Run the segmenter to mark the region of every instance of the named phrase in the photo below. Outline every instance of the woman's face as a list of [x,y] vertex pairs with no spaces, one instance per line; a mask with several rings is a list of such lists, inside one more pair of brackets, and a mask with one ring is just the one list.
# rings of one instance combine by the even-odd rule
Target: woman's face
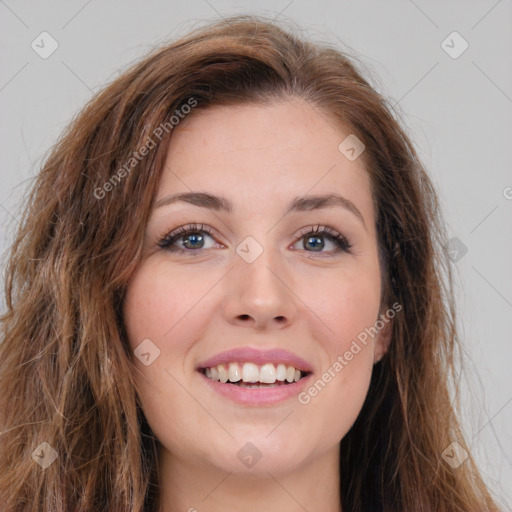
[[[373,338],[363,334],[379,317],[381,283],[375,222],[369,179],[361,160],[337,148],[350,133],[337,130],[311,105],[295,99],[262,106],[254,105],[213,107],[194,113],[175,128],[153,210],[146,231],[144,255],[128,287],[123,317],[139,375],[144,413],[161,446],[164,460],[191,464],[202,468],[215,467],[226,472],[279,475],[324,457],[334,462],[340,442],[359,414],[369,386],[373,364],[388,344],[384,328]],[[309,200],[333,194],[345,199],[328,201]],[[188,200],[170,200],[175,194],[190,194]],[[174,230],[196,224],[188,234]],[[334,234],[339,233],[349,242],[336,241]],[[195,193],[218,197],[213,200]]]

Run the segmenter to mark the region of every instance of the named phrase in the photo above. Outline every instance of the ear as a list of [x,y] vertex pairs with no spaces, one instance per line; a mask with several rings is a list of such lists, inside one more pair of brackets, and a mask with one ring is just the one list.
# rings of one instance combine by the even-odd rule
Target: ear
[[388,350],[391,342],[393,327],[393,320],[389,318],[387,322],[383,321],[384,325],[379,331],[376,335],[374,339],[374,364],[381,360],[381,359]]

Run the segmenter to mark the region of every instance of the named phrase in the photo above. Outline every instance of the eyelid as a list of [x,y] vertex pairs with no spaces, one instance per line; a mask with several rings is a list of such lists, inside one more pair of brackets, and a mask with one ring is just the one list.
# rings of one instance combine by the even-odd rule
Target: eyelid
[[[326,225],[320,224],[315,224],[300,229],[298,234],[296,234],[294,243],[297,243],[302,238],[308,235],[319,235],[328,239],[338,247],[338,249],[334,254],[341,252],[349,254],[353,254],[353,245],[349,238],[336,229]],[[321,257],[326,257],[333,254],[332,252],[325,252],[305,251],[312,254],[317,254]]]
[[200,223],[192,222],[187,224],[180,226],[170,231],[165,231],[161,236],[157,236],[156,241],[157,245],[161,246],[164,242],[172,239],[177,236],[185,234],[190,231],[205,232],[209,235],[224,240],[222,236],[219,232],[210,226]]
[[337,236],[344,237],[344,235],[337,230],[328,226],[320,224],[316,224],[301,228],[295,235],[296,239],[300,236],[305,236],[312,233],[319,233],[326,232],[329,234]]
[[[311,235],[318,234],[328,239],[339,248],[335,251],[305,251],[308,253],[316,254],[322,257],[344,252],[350,254],[352,251],[352,244],[348,238],[340,232],[332,227],[320,224],[315,224],[304,227],[297,231],[293,237],[292,245],[298,243],[301,239],[307,235]],[[177,240],[191,232],[203,232],[209,235],[213,239],[220,239],[222,245],[226,245],[222,236],[217,230],[208,225],[196,222],[192,222],[178,227],[168,232],[157,238],[157,245],[164,250],[170,250],[170,252],[185,253],[196,253],[197,255],[202,252],[201,248],[197,250],[189,250],[175,247],[172,251],[168,248],[173,246]],[[220,241],[214,240],[218,243]]]

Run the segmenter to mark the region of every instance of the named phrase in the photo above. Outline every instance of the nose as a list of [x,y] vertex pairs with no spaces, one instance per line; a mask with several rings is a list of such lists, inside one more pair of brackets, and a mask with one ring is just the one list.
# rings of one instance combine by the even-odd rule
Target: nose
[[265,250],[253,263],[248,263],[241,258],[235,258],[234,267],[227,277],[229,283],[226,290],[225,315],[228,322],[234,325],[250,327],[257,330],[276,329],[282,329],[292,324],[297,316],[297,297],[293,291],[293,285],[290,281],[289,274],[271,253]]

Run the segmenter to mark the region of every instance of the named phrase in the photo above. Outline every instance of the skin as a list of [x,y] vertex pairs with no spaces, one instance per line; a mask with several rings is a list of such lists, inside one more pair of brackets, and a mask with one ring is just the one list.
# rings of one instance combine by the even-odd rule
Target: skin
[[[369,178],[360,158],[350,162],[337,148],[350,132],[336,128],[305,101],[293,98],[265,105],[217,106],[193,113],[175,128],[156,200],[178,192],[202,191],[225,197],[235,204],[231,214],[182,202],[154,208],[147,226],[143,258],[128,287],[123,315],[132,349],[148,337],[162,352],[148,367],[136,359],[144,413],[160,444],[159,456],[163,511],[287,511],[310,510],[339,511],[339,443],[357,418],[368,390],[372,369],[389,345],[390,322],[305,406],[295,397],[273,405],[249,406],[238,404],[212,391],[195,369],[201,361],[234,347],[283,348],[293,352],[313,365],[313,383],[349,349],[353,340],[380,316],[381,279]],[[215,230],[213,235],[204,234],[204,248],[190,250],[185,254],[172,253],[157,246],[161,236],[188,223],[206,224]],[[352,212],[340,207],[283,214],[288,203],[297,196],[337,192],[352,201],[361,212],[365,225]],[[352,255],[341,250],[327,237],[320,237],[326,245],[317,253],[300,231],[319,224],[333,228],[350,240]],[[253,263],[247,263],[235,250],[247,236],[252,236],[264,251]],[[249,441],[261,452],[261,459],[250,468],[242,464],[236,453]],[[183,249],[186,236],[174,244]]]

